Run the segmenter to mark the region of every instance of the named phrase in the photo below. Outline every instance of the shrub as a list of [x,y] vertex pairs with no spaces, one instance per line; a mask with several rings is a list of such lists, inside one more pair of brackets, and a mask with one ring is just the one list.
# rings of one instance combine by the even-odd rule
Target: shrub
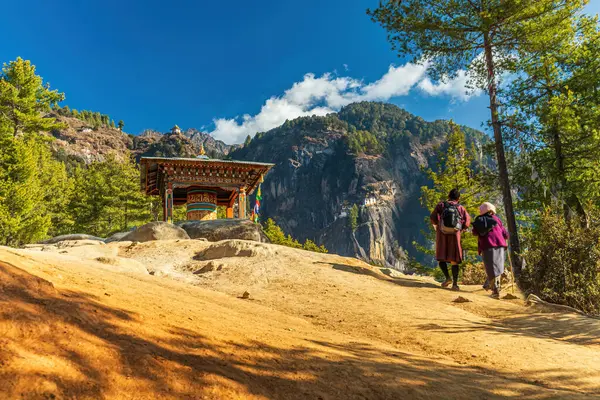
[[319,246],[312,241],[307,239],[303,245],[289,235],[286,236],[281,228],[270,218],[265,223],[262,230],[272,243],[294,248],[304,249],[304,250],[322,253],[328,253],[328,250],[323,245]]
[[461,271],[461,280],[462,284],[467,285],[482,285],[486,281],[487,277],[484,266],[482,262],[474,263],[469,262],[465,262],[462,266]]
[[584,312],[592,314],[600,314],[600,275],[598,270],[600,265],[600,215],[591,216],[592,223],[590,228],[584,228],[576,221],[568,224],[561,215],[546,211],[540,217],[538,223],[525,234],[524,249],[524,254],[527,264],[519,279],[522,288],[527,294],[532,293],[549,302],[571,306]]
[[303,249],[306,250],[321,253],[328,253],[328,251],[324,246],[324,245],[319,246],[309,239],[307,239],[303,245]]
[[437,281],[441,282],[445,280],[445,276],[441,270],[437,265],[433,267],[425,265],[417,261],[413,258],[410,258],[408,265],[407,272],[422,276],[429,276],[433,277]]

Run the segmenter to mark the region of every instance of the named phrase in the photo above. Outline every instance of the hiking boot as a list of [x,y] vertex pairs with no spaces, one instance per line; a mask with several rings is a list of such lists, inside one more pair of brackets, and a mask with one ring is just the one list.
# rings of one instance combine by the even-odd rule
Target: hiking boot
[[500,296],[499,292],[494,292],[489,296],[494,299],[499,299],[500,297]]
[[446,288],[447,287],[451,284],[452,284],[452,280],[450,279],[446,279],[441,285],[442,288]]
[[457,284],[453,284],[452,289],[454,291],[460,291],[460,289],[458,285]]
[[487,291],[491,289],[491,287],[489,281],[490,280],[486,280],[482,287],[483,287],[483,289]]

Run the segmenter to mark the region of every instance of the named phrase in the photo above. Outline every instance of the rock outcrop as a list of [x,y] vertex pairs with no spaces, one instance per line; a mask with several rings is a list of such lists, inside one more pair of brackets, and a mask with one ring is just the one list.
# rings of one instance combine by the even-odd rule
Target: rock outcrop
[[143,156],[180,157],[195,157],[199,152],[201,144],[211,158],[224,158],[234,149],[239,148],[239,145],[229,145],[193,128],[174,134],[170,132],[165,134],[151,130],[147,130],[136,136],[130,135],[110,126],[93,126],[87,121],[53,112],[51,115],[66,125],[63,129],[52,131],[51,135],[56,139],[52,142],[52,148],[57,158],[65,161],[70,159],[89,164],[96,161],[104,161],[108,156],[113,156],[120,160],[128,160],[133,154],[137,160]]
[[90,241],[103,242],[105,239],[86,234],[68,234],[59,236],[39,242],[39,244],[55,244],[60,242],[71,241]]
[[191,239],[199,239],[204,238],[212,242],[230,239],[237,239],[254,241],[259,242],[269,242],[268,238],[264,235],[260,226],[248,220],[234,219],[221,219],[210,221],[188,221],[178,224],[183,230],[185,230]]
[[120,241],[132,231],[128,231],[126,232],[119,232],[114,234],[109,237],[103,242],[108,243],[119,241]]
[[277,254],[277,248],[263,244],[248,242],[250,241],[230,240],[229,240],[218,243],[212,244],[196,257],[198,260],[205,261],[233,257],[254,257],[261,256],[265,257],[272,256]]
[[187,233],[181,228],[175,225],[164,222],[153,222],[141,226],[135,230],[122,237],[120,241],[143,242],[158,240],[190,239]]

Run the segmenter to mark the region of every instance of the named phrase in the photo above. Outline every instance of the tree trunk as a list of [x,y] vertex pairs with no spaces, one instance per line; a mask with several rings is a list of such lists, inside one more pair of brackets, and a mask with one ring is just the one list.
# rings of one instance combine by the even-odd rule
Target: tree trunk
[[514,263],[513,267],[515,276],[519,276],[522,269],[522,263],[519,236],[515,215],[511,190],[501,128],[498,113],[497,85],[495,75],[495,67],[493,57],[492,47],[489,36],[486,33],[484,40],[485,61],[488,73],[488,93],[490,101],[491,120],[494,134],[495,146],[496,153],[499,171],[499,175],[508,228],[510,235],[510,252]]

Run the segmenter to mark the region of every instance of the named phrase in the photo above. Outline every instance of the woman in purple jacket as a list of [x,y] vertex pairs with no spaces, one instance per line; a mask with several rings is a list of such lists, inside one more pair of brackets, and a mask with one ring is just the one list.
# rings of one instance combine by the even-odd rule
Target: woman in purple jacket
[[496,209],[493,204],[486,202],[479,207],[480,214],[480,218],[486,218],[491,219],[496,222],[488,233],[480,232],[476,229],[477,224],[473,224],[473,234],[478,236],[478,252],[482,257],[488,279],[486,283],[492,284],[492,297],[497,298],[499,297],[501,277],[504,271],[505,253],[507,246],[508,233],[501,221],[496,214]]

